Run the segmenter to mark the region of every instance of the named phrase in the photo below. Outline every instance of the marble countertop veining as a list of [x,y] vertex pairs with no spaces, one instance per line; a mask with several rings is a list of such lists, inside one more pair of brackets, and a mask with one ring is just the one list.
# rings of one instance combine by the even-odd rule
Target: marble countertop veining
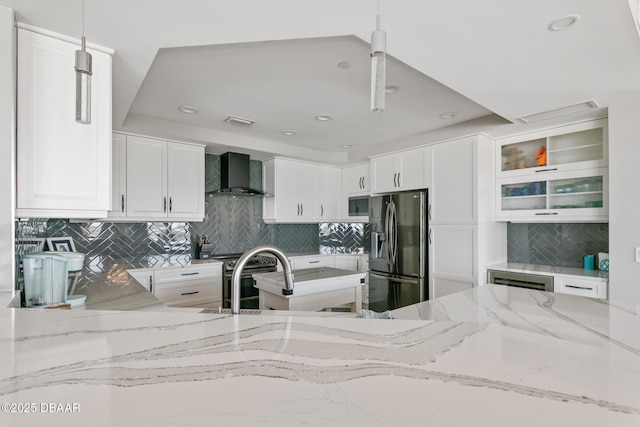
[[[169,313],[130,311],[14,309],[3,308],[10,295],[0,295],[0,401],[0,425],[29,426],[40,424],[74,426],[264,425],[322,425],[355,426],[387,425],[454,426],[640,426],[640,316],[593,299],[489,285],[394,311],[397,320],[341,318],[286,315],[254,316],[215,315],[178,311]],[[42,411],[42,404],[76,404],[80,411],[54,414]],[[36,413],[11,412],[27,403],[35,403]]]

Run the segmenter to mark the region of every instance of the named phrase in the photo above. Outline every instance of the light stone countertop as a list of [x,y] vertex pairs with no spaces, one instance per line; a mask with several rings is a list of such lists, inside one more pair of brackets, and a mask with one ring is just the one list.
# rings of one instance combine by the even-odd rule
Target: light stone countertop
[[[640,316],[603,302],[581,297],[490,285],[395,311],[398,320],[339,318],[286,315],[252,316],[211,315],[187,312],[16,309],[4,308],[11,294],[0,295],[0,404],[35,404],[36,414],[0,412],[0,425],[16,426],[51,425],[80,426],[258,425],[405,426],[640,426]],[[40,413],[43,404],[76,404],[80,411],[67,413]]]

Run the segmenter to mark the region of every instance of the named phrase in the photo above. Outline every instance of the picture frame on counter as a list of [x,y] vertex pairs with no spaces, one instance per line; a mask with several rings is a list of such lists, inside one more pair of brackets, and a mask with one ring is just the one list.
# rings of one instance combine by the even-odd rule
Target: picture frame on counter
[[62,252],[76,252],[75,246],[72,237],[54,237],[46,239],[49,251]]
[[45,240],[44,238],[24,238],[22,239],[16,239],[16,255],[23,255],[28,253],[41,252],[43,251]]

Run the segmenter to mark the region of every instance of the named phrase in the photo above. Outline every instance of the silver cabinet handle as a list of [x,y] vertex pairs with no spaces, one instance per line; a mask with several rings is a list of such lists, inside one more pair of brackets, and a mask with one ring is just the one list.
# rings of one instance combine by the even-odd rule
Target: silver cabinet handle
[[181,276],[191,276],[201,274],[198,272],[192,272],[188,273],[182,273]]
[[430,222],[432,218],[431,209],[432,211],[432,206],[430,203],[428,206],[428,218]]
[[301,210],[301,214],[302,216],[304,211],[303,208],[303,204],[302,203],[300,204]]
[[314,260],[316,261],[309,261],[309,264],[313,264],[321,262],[318,260]]
[[153,275],[150,275],[149,278],[149,290],[152,294],[153,292]]
[[541,213],[535,213],[535,215],[558,215],[558,213],[556,212],[545,212]]
[[321,203],[321,216],[323,216],[323,206]]
[[568,288],[571,288],[583,290],[588,290],[590,291],[594,289],[590,287],[588,287],[578,286],[574,285],[564,285]]
[[192,291],[194,292],[189,292],[181,293],[182,296],[192,295],[197,294],[200,292],[198,291]]
[[429,240],[429,244],[432,244],[432,229],[429,229],[429,234],[428,238]]
[[359,188],[362,189],[363,189],[363,177],[360,177],[359,182]]
[[535,173],[544,172],[556,171],[559,169],[555,168],[546,168],[548,169],[544,169],[536,170]]
[[300,205],[298,202],[297,207],[297,216],[300,216]]
[[124,194],[122,194],[121,197],[121,212],[124,213],[125,211],[125,203]]
[[397,173],[394,173],[394,187],[397,187],[396,178],[397,180]]
[[402,186],[401,185],[401,175],[400,173],[396,174],[398,175],[398,187]]
[[169,197],[169,213],[172,213],[172,197]]
[[167,211],[167,198],[165,195],[163,203],[163,212],[166,213]]

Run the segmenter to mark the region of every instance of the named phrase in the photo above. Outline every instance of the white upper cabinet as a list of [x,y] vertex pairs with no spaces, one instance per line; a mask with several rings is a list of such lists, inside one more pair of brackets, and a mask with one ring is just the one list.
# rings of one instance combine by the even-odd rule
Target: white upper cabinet
[[476,191],[477,181],[476,172],[477,168],[474,153],[475,138],[467,138],[434,145],[432,151],[432,163],[431,168],[432,174],[429,194],[431,201],[430,208],[430,221],[437,224],[445,224],[449,223],[460,224],[474,223],[476,218],[476,205],[477,195]]
[[342,169],[342,191],[344,195],[368,195],[370,190],[370,165],[368,163],[349,167],[347,167]]
[[167,177],[167,145],[166,141],[133,136],[127,136],[127,185],[126,204],[127,216],[151,219],[167,218],[168,210]]
[[428,157],[431,151],[426,148],[418,148],[397,153],[375,157],[371,158],[371,193],[376,194],[401,191],[421,189],[428,187],[428,172],[425,165],[430,164]]
[[110,208],[111,194],[111,58],[109,50],[88,49],[93,59],[93,74],[91,80],[91,124],[80,124],[75,122],[75,53],[80,47],[67,37],[50,33],[42,34],[30,27],[18,29],[17,69],[17,188],[16,217],[79,218],[104,218]]
[[267,222],[293,222],[306,223],[330,221],[337,221],[340,216],[340,168],[279,158],[263,162],[263,181],[265,191],[274,195],[263,199],[263,219]]
[[175,221],[202,221],[204,217],[204,147],[197,145],[173,142],[144,137],[114,133],[114,156],[113,175],[118,177],[113,182],[112,204],[114,209],[108,214],[113,220],[140,221],[166,220]]
[[126,161],[127,157],[126,148],[126,135],[117,133],[112,133],[112,180],[111,203],[111,209],[108,214],[109,217],[122,217],[126,216],[126,207],[125,200],[127,180]]
[[537,175],[543,176],[551,173],[582,169],[590,169],[608,166],[608,130],[606,120],[604,119],[550,129],[503,139],[498,141],[496,153],[497,178],[507,178],[515,176]]
[[543,222],[608,222],[608,132],[606,120],[595,120],[500,140],[497,147],[496,198],[496,221]]
[[341,200],[340,196],[341,182],[341,170],[335,167],[318,165],[317,170],[318,183],[319,205],[320,210],[319,214],[319,218],[321,222],[330,221],[339,221],[341,218]]

